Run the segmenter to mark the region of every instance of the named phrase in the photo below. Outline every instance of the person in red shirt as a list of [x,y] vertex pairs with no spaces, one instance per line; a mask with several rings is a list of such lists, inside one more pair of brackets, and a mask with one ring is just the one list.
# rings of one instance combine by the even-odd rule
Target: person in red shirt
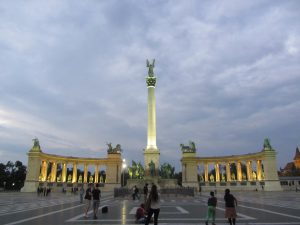
[[145,206],[143,202],[138,209],[137,208],[135,216],[136,220],[136,223],[143,224],[145,223],[146,214],[145,211]]

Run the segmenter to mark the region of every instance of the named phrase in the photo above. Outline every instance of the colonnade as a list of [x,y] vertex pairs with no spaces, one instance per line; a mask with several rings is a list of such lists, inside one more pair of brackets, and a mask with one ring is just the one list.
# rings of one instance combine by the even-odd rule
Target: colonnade
[[[244,161],[228,162],[219,162],[217,158],[215,162],[202,162],[203,161],[208,161],[204,158],[205,159],[199,159],[202,161],[197,164],[198,170],[198,174],[200,177],[200,181],[206,182],[239,181],[245,180],[252,181],[256,180],[260,181],[264,179],[262,165],[263,167],[262,160],[250,160],[243,162]],[[246,173],[243,173],[242,169],[242,165],[245,165],[246,169]],[[210,173],[210,165],[213,167],[214,173]],[[199,173],[199,168],[203,167],[204,171]],[[233,170],[237,170],[234,173]],[[252,166],[255,165],[255,168]]]
[[[28,163],[26,179],[22,191],[27,192],[35,191],[41,182],[50,183],[70,183],[75,185],[78,183],[105,183],[109,190],[115,187],[119,187],[121,182],[122,157],[120,152],[116,153],[107,152],[107,158],[93,158],[71,157],[43,153],[39,145],[34,145],[28,153]],[[94,174],[89,176],[89,167],[93,166]],[[78,175],[78,168],[83,166],[83,174]],[[68,173],[68,165],[71,165],[71,173]],[[99,173],[99,170],[104,170],[105,173]],[[51,168],[48,168],[50,164]]]
[[274,149],[264,148],[262,151],[255,153],[241,155],[237,155],[216,157],[197,157],[195,152],[183,152],[181,161],[182,165],[182,185],[186,186],[199,188],[199,185],[208,186],[214,185],[215,186],[228,186],[232,185],[235,186],[248,184],[255,185],[260,185],[266,187],[265,190],[281,190],[281,188],[277,172],[276,152]]
[[[104,183],[105,179],[104,174],[100,174],[99,171],[100,168],[106,168],[106,164],[90,164],[82,162],[74,162],[72,163],[56,161],[50,161],[42,158],[41,162],[41,166],[39,178],[39,181],[46,182],[56,182],[83,183],[100,183],[98,182]],[[94,168],[94,175],[90,175],[88,178],[88,174],[89,170],[88,171],[89,166],[93,166]],[[78,176],[78,169],[80,165],[83,165],[83,176],[81,175]],[[72,176],[71,174],[67,174],[68,165],[72,165],[71,169],[72,173]],[[57,169],[60,164],[61,168],[61,171],[58,175]],[[47,172],[48,172],[48,167],[50,164],[51,168],[49,175]],[[105,169],[103,171],[106,173]],[[80,177],[82,178],[84,179],[80,179]]]

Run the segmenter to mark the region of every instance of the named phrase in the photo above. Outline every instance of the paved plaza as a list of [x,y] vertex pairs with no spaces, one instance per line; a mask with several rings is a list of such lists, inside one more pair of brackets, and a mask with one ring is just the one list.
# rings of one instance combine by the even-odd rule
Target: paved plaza
[[[103,193],[102,195],[100,207],[107,205],[109,209],[108,213],[104,214],[100,212],[97,220],[93,220],[91,210],[88,219],[83,217],[83,205],[79,203],[79,196],[71,194],[53,193],[47,197],[39,197],[33,193],[2,193],[0,195],[0,225],[12,225],[16,224],[29,225],[36,225],[40,224],[47,225],[58,225],[62,224],[67,225],[76,224],[74,225],[106,224],[110,225],[117,224],[135,224],[134,215],[136,209],[142,201],[134,201],[128,198],[114,198],[111,193]],[[232,192],[238,200],[238,215],[237,224],[244,225],[263,225],[278,224],[282,225],[295,224],[300,225],[300,192]],[[203,193],[194,197],[180,197],[161,195],[161,212],[159,218],[159,224],[180,224],[185,225],[194,224],[204,224],[207,209],[206,204],[209,193]],[[216,218],[216,224],[221,225],[228,224],[224,217],[224,208],[223,193],[217,193],[218,203]]]

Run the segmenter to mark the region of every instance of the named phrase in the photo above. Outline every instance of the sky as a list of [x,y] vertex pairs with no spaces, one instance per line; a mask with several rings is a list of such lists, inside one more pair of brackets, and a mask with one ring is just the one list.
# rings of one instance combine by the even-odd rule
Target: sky
[[147,74],[146,59],[156,59],[154,71],[157,78],[156,87],[157,145],[160,150],[160,163],[169,163],[180,171],[181,143],[187,145],[190,140],[195,142],[199,157],[237,155],[262,151],[264,139],[269,138],[272,146],[277,152],[278,168],[293,160],[296,148],[300,143],[300,1],[263,1],[224,1],[160,0],[60,1],[5,1],[0,1],[0,163],[19,160],[27,165],[27,153],[33,145],[32,138],[38,138],[43,152],[68,156],[95,157],[106,157],[107,143],[120,144],[123,150],[123,156],[130,165],[131,159],[144,164],[143,151],[147,144],[147,95],[146,78]]

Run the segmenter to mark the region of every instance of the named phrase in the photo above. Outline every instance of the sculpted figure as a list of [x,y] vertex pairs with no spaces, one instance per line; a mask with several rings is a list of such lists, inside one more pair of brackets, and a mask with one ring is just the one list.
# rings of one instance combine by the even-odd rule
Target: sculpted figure
[[153,161],[151,159],[151,162],[149,164],[150,175],[153,176],[155,175],[155,165]]
[[270,140],[267,138],[265,138],[264,141],[264,148],[272,149],[271,145],[270,144]]
[[155,60],[154,58],[152,64],[150,63],[148,59],[147,58],[146,63],[147,67],[149,68],[148,71],[148,75],[149,77],[153,77],[154,75],[153,69],[155,66]]

